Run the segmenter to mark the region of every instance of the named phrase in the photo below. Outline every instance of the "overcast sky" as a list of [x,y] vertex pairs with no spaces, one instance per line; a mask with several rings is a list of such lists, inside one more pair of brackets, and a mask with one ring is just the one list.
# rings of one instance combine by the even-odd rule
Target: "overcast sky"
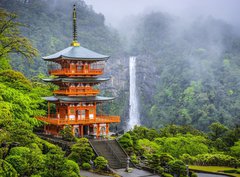
[[84,0],[88,5],[92,5],[93,8],[96,12],[104,14],[106,20],[106,24],[114,26],[117,26],[122,19],[130,15],[135,15],[145,13],[151,11],[160,11],[175,15],[176,16],[182,16],[191,18],[191,16],[212,16],[216,18],[221,19],[229,23],[234,24],[240,26],[240,0]]

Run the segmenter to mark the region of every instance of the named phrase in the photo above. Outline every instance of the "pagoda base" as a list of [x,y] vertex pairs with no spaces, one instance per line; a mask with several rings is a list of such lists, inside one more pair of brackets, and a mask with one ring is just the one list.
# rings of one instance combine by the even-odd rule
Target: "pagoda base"
[[[108,136],[109,130],[109,124],[107,123],[103,124],[91,124],[85,125],[81,124],[77,125],[68,125],[69,126],[71,127],[72,134],[76,137],[90,137],[97,138],[101,136],[101,137]],[[48,135],[59,136],[61,136],[61,133],[60,133],[64,128],[66,125],[61,125],[47,124],[45,125],[44,126],[44,133]]]

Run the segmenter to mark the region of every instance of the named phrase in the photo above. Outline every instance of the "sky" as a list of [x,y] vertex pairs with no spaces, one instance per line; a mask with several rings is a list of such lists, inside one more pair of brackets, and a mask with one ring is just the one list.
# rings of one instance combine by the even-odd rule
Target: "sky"
[[129,16],[135,15],[142,14],[153,11],[159,11],[177,16],[181,16],[189,18],[193,16],[211,16],[225,21],[231,24],[235,25],[240,26],[240,0],[84,0],[88,5],[92,5],[93,9],[98,13],[102,13],[106,19],[106,24],[112,26],[117,27],[121,21]]

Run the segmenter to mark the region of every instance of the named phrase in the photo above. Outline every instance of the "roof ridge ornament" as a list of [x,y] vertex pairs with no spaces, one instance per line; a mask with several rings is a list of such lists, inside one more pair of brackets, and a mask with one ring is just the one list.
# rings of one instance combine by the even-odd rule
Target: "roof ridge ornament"
[[78,46],[80,46],[80,44],[77,40],[77,26],[76,21],[77,17],[76,10],[76,6],[74,3],[73,8],[73,40],[71,44],[71,46],[75,46],[73,47]]

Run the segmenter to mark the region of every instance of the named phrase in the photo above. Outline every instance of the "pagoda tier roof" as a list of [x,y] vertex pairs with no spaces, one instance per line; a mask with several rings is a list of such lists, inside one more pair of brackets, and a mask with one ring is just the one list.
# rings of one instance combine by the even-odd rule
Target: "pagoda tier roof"
[[70,103],[87,102],[102,102],[109,101],[115,99],[114,97],[110,97],[94,96],[80,96],[76,97],[60,96],[52,96],[50,97],[43,97],[43,99],[47,100],[45,101],[53,102]]
[[70,46],[54,54],[47,56],[43,57],[44,60],[49,61],[53,61],[57,59],[75,60],[88,61],[104,61],[108,59],[109,57],[110,56],[103,55],[90,50],[85,48],[81,46]]
[[67,77],[65,78],[51,78],[43,79],[43,81],[48,82],[56,82],[54,83],[59,82],[74,83],[98,83],[102,82],[107,81],[111,78],[107,77],[105,78],[93,77],[70,77],[72,78]]

